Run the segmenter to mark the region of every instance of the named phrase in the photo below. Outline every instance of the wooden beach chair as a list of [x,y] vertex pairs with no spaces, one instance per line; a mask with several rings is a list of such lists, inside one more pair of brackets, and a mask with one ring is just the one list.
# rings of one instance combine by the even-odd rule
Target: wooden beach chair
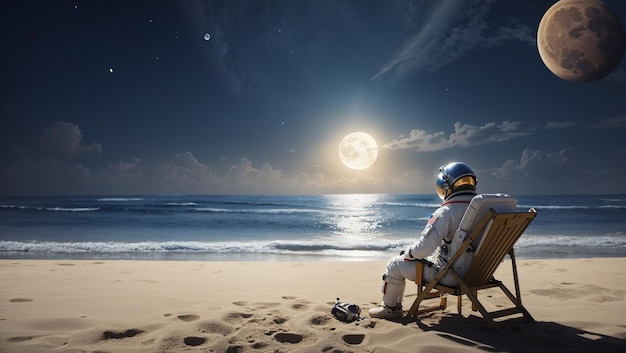
[[[472,311],[478,311],[491,327],[499,329],[495,319],[522,315],[523,320],[535,321],[522,304],[517,270],[513,246],[538,213],[532,208],[527,212],[515,212],[517,201],[503,194],[493,195],[478,195],[471,202],[455,235],[465,239],[444,267],[440,268],[436,276],[428,283],[423,278],[423,266],[432,264],[425,261],[416,261],[416,271],[417,297],[405,317],[414,318],[423,313],[438,310],[444,310],[447,306],[447,294],[457,296],[457,310],[462,316],[462,296],[466,295],[472,303]],[[513,304],[511,308],[488,312],[478,298],[478,291],[496,287],[500,288]],[[515,295],[500,281],[492,276],[507,254],[510,256],[515,290]],[[466,251],[474,252],[474,256],[466,273],[461,277],[454,267],[455,261]],[[451,273],[458,285],[452,287],[438,283],[447,273]],[[441,298],[438,306],[420,309],[423,300]]]

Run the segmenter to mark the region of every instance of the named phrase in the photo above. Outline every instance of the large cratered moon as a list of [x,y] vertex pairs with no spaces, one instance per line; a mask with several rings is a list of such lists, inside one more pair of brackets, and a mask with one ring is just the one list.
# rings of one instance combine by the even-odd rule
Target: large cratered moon
[[609,74],[618,66],[626,49],[626,36],[620,20],[608,6],[599,0],[561,0],[548,9],[539,24],[537,36],[537,44],[540,56],[547,68],[558,77],[571,82],[591,82],[602,78]]
[[353,132],[343,138],[339,146],[339,156],[342,162],[349,168],[357,170],[363,170],[372,166],[378,157],[378,146],[374,138],[368,134],[363,132]]

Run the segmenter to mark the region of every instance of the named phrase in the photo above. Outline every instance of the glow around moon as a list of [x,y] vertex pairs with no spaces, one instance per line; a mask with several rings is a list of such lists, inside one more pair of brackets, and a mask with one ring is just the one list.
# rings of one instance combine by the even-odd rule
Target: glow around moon
[[354,132],[344,137],[339,146],[339,156],[342,162],[349,168],[357,170],[363,170],[372,166],[375,162],[378,156],[378,146],[374,138],[368,134],[363,132]]

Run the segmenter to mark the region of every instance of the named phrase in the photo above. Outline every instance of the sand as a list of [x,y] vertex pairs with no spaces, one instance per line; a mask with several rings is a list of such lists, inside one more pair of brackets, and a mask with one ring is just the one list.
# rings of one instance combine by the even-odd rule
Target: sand
[[[592,259],[526,260],[518,261],[523,303],[538,322],[504,327],[502,332],[489,328],[479,314],[471,311],[468,299],[464,298],[463,317],[456,312],[456,298],[449,298],[448,310],[423,315],[419,320],[386,321],[367,317],[367,310],[381,301],[380,278],[385,262],[207,262],[171,261],[0,260],[0,352],[343,352],[626,352],[626,258],[596,258]],[[350,323],[341,322],[331,316],[330,309],[337,296],[343,301],[360,305],[365,319]],[[497,290],[491,289],[478,294],[489,310],[507,304],[508,300]],[[510,262],[500,265],[496,276],[512,288]],[[403,307],[408,308],[415,297],[415,287],[408,283]]]

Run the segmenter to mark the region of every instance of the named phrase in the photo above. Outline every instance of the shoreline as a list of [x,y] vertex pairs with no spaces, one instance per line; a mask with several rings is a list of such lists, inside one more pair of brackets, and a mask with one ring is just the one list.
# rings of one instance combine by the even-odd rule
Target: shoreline
[[[142,352],[212,351],[217,352],[317,352],[321,351],[362,352],[409,352],[434,350],[443,352],[528,351],[564,352],[573,351],[625,351],[626,345],[626,258],[542,259],[517,259],[523,303],[538,322],[509,329],[502,335],[487,327],[479,314],[471,312],[468,299],[464,298],[463,318],[456,313],[456,298],[450,298],[447,310],[422,316],[419,321],[397,322],[369,318],[366,311],[381,301],[380,276],[384,269],[385,261],[330,262],[210,261],[64,260],[30,260],[18,259],[0,260],[0,352],[75,351]],[[340,322],[330,315],[330,309],[337,298],[360,306],[366,319],[351,323]],[[497,291],[480,295],[486,306],[498,307],[508,300]],[[510,265],[503,262],[495,276],[512,289]],[[415,286],[407,282],[404,305],[406,311],[415,297]]]
[[[366,254],[345,256],[347,255],[267,253],[217,253],[171,252],[103,253],[85,252],[63,253],[47,253],[23,251],[0,251],[0,261],[58,261],[62,260],[73,261],[144,261],[219,262],[350,262],[369,262],[386,261],[400,251],[388,251],[383,255],[376,255]],[[610,251],[605,249],[601,251],[564,251],[546,250],[542,252],[535,251],[531,254],[523,250],[516,250],[515,257],[519,260],[562,260],[616,258],[626,258],[626,250],[619,249]]]

